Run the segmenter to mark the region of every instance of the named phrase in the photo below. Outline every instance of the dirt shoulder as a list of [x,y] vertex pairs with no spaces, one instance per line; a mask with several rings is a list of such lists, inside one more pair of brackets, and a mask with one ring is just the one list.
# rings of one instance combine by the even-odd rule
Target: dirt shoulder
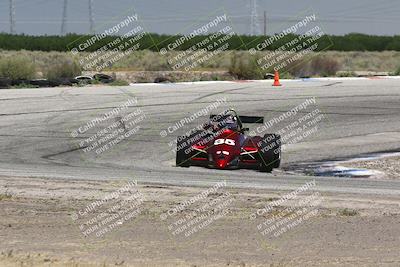
[[[399,197],[368,195],[332,195],[318,192],[318,187],[304,193],[298,198],[290,199],[267,212],[262,212],[289,192],[268,192],[264,190],[240,190],[222,186],[218,188],[197,188],[134,184],[130,181],[90,181],[0,177],[0,266],[7,266],[377,266],[400,266],[399,246],[400,218]],[[110,215],[117,215],[115,221],[107,221],[104,228],[110,231],[88,230],[108,219]],[[320,199],[312,204],[304,200],[313,195]],[[280,225],[279,229],[272,229],[271,225]],[[128,188],[129,182],[134,188]],[[183,225],[191,226],[183,229]]]

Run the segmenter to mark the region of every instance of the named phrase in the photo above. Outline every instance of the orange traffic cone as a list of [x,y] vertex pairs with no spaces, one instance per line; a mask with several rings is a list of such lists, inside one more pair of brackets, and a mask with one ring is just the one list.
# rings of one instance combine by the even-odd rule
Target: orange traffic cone
[[281,86],[280,82],[279,81],[279,72],[277,71],[275,71],[274,77],[274,81],[273,86]]

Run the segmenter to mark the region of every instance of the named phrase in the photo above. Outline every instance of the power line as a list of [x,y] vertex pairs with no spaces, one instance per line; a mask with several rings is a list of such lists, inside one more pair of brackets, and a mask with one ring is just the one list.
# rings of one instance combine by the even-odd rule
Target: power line
[[94,21],[93,3],[93,0],[89,0],[89,10],[90,26],[90,32],[91,34],[95,34]]
[[9,14],[10,20],[10,32],[11,34],[15,34],[15,0],[10,0],[10,9],[9,13],[11,14]]
[[257,0],[251,0],[251,13],[250,30],[250,34],[253,35],[258,35],[260,34],[260,30],[258,18],[257,5]]
[[61,30],[61,35],[65,35],[66,33],[67,14],[67,8],[68,0],[64,0],[63,6],[63,10]]
[[267,34],[267,14],[265,10],[264,11],[263,25],[263,27],[264,25],[263,30],[264,28],[263,33],[265,37]]

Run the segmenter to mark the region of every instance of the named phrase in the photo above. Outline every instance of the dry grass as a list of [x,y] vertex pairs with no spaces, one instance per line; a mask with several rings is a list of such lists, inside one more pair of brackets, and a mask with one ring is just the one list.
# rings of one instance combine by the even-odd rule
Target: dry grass
[[355,216],[359,214],[359,212],[357,210],[345,208],[340,210],[339,211],[339,215],[342,216]]
[[36,73],[35,65],[31,62],[29,57],[24,56],[18,54],[10,56],[0,58],[0,77],[10,78],[15,80],[18,79],[31,79],[35,77]]
[[[393,51],[377,52],[348,52],[327,51],[318,54],[314,53],[306,57],[300,65],[304,66],[306,62],[312,62],[317,58],[322,61],[336,61],[328,64],[337,66],[332,66],[331,70],[335,70],[344,72],[363,71],[388,72],[394,72],[399,68],[400,62],[400,52]],[[165,58],[155,52],[147,51],[139,51],[132,54],[115,64],[112,69],[157,71],[158,70],[171,70]],[[248,51],[226,51],[213,57],[212,59],[201,64],[195,70],[229,70],[234,67],[232,58],[237,58],[236,62],[244,62],[246,65],[249,58]],[[257,57],[261,57],[270,52],[262,52],[257,54]],[[166,56],[174,56],[177,52],[172,52]]]
[[4,193],[0,193],[0,201],[7,200],[11,199],[12,197],[12,195],[10,193],[6,192]]
[[48,79],[60,79],[73,78],[79,75],[81,75],[82,71],[82,70],[79,64],[75,60],[68,58],[60,58],[62,59],[56,61],[53,63],[46,66],[44,70],[44,76]]
[[[340,76],[351,76],[357,71],[389,72],[393,74],[400,74],[400,52],[391,51],[379,52],[346,52],[328,51],[317,54],[313,52],[287,72],[288,77],[311,76],[331,76],[336,74]],[[260,73],[256,71],[257,67],[247,51],[226,51],[211,57],[213,58],[200,64],[192,71],[229,71],[235,76],[239,78],[262,78]],[[49,69],[57,68],[62,70],[65,62],[73,62],[71,53],[59,52],[21,51],[0,51],[0,62],[5,58],[20,57],[25,58],[25,62],[32,62],[36,68],[38,78],[49,76]],[[105,69],[105,71],[172,71],[171,67],[168,65],[167,58],[156,52],[145,50],[135,52],[123,58],[112,65],[109,69]],[[258,52],[254,58],[259,58],[271,52]],[[89,54],[82,52],[75,60],[79,60]],[[178,52],[171,52],[166,55],[169,57],[176,55]],[[76,69],[72,63],[67,65]],[[74,74],[80,72],[72,70]]]
[[256,58],[252,56],[248,56],[244,54],[241,54],[237,55],[231,55],[231,63],[229,67],[229,72],[233,75],[239,79],[262,79],[264,75],[264,74],[259,67],[258,69]]
[[400,64],[399,67],[394,71],[393,75],[398,75],[396,76],[400,75]]
[[362,71],[391,72],[396,70],[400,63],[400,52],[391,51],[377,52],[343,52],[329,51],[324,53],[324,55],[335,58],[338,61],[341,71]]

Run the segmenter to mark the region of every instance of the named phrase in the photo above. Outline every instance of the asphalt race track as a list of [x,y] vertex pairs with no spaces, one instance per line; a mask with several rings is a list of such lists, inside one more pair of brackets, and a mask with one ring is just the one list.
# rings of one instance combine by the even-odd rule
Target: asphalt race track
[[[400,151],[400,79],[336,79],[332,80],[285,81],[283,87],[272,87],[270,82],[246,82],[238,83],[212,82],[180,84],[135,85],[128,87],[100,87],[2,90],[0,98],[1,107],[0,114],[0,175],[77,179],[118,179],[133,177],[140,182],[177,185],[207,186],[224,179],[231,187],[277,189],[290,190],[315,178],[319,191],[376,194],[400,194],[400,180],[382,180],[307,176],[290,172],[294,167],[331,159],[351,157],[366,153],[382,151]],[[272,120],[309,100],[313,103],[266,130],[270,132],[297,126],[292,123],[305,120],[304,116],[313,111],[323,117],[314,125],[314,130],[308,133],[297,133],[304,138],[291,143],[285,142],[281,169],[269,174],[251,170],[230,170],[223,171],[196,167],[186,168],[175,167],[175,157],[172,151],[176,137],[205,121],[208,117],[197,118],[170,132],[167,131],[179,122],[221,99],[223,103],[210,111],[216,113],[228,108],[233,108],[243,115],[264,116],[266,122]],[[86,132],[73,137],[71,133],[92,120],[120,106],[130,99],[137,99],[136,104],[121,112],[121,116],[139,109],[145,118],[134,126],[139,126],[136,132],[102,153],[96,154],[94,150],[85,152],[79,144],[119,119],[113,118],[97,124]],[[260,131],[259,125],[249,125],[251,130]]]

